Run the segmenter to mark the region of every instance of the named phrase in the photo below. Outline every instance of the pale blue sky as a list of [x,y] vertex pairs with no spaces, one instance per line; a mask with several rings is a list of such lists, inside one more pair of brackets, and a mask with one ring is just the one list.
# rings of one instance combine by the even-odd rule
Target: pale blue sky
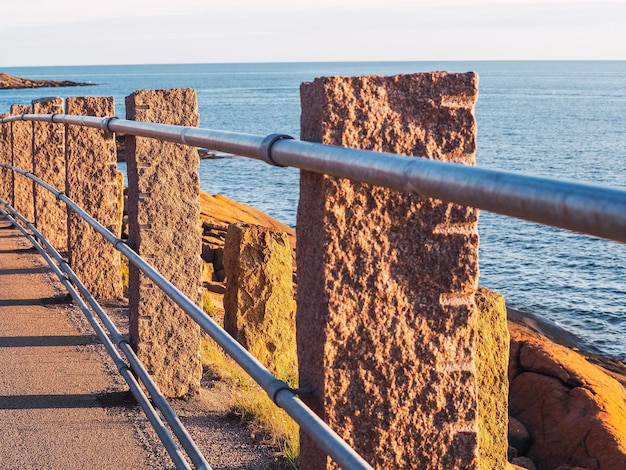
[[510,60],[533,59],[626,59],[626,0],[602,1],[570,0],[318,0],[305,2],[294,0],[111,0],[104,2],[77,0],[0,0],[0,67],[23,66],[147,63],[387,60]]

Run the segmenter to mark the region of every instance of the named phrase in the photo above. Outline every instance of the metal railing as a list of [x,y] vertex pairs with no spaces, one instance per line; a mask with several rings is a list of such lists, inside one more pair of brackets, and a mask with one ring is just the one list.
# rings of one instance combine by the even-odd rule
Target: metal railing
[[[24,234],[46,261],[76,302],[95,332],[148,418],[175,465],[177,469],[191,469],[189,465],[148,398],[140,387],[134,374],[136,374],[144,385],[156,407],[161,413],[197,469],[210,469],[210,466],[180,420],[148,373],[130,345],[103,309],[77,276],[66,261],[33,224],[20,214],[4,199],[0,198],[0,202],[7,210],[0,208],[0,213]],[[69,207],[80,215],[93,226],[99,225],[98,231],[105,229],[62,193],[46,183],[21,169],[5,164],[0,164],[4,168],[11,169],[31,179],[55,194],[59,200],[64,200]],[[85,301],[88,303],[109,332],[110,338],[97,321]],[[115,348],[114,344],[125,355],[130,364],[126,363]],[[23,225],[17,224],[18,219]],[[31,230],[32,234],[25,229]]]
[[[86,221],[134,265],[150,279],[179,306],[230,356],[260,385],[276,405],[284,409],[315,442],[337,463],[344,469],[371,469],[372,467],[306,405],[297,397],[297,391],[290,388],[287,383],[276,378],[253,356],[225,331],[208,315],[120,239],[110,232],[63,193],[30,173],[7,164],[0,164],[0,167],[13,170],[37,183],[52,193],[70,209]],[[183,446],[198,468],[210,468],[205,461],[197,464],[194,459],[204,459],[184,430],[181,424],[173,429]],[[72,124],[111,130],[106,126],[106,122],[118,119],[110,118],[105,119],[66,115],[62,117],[73,120]],[[26,115],[1,119],[0,123],[9,122],[16,120],[41,120],[45,116],[49,122],[57,122],[59,115]],[[129,344],[122,338],[116,337],[119,341],[119,345],[132,363],[133,368],[140,365]],[[163,398],[157,402],[164,407],[162,411],[171,427],[167,401]],[[145,386],[144,379],[152,382],[147,373],[137,372]],[[172,410],[171,418],[175,423],[178,419]],[[189,468],[183,460],[178,468]],[[157,399],[162,396],[154,384]],[[134,132],[123,132],[127,134],[142,135]],[[184,136],[185,129],[191,129],[179,127]],[[96,311],[104,313],[101,308],[96,307]],[[12,207],[9,211],[16,214]],[[95,301],[89,293],[84,292],[90,297]],[[178,127],[162,125],[162,127]]]
[[422,196],[474,207],[501,214],[626,243],[626,191],[573,182],[543,178],[440,161],[298,141],[284,134],[261,136],[189,127],[132,121],[109,117],[103,118],[54,114],[25,114],[2,118],[0,122],[23,120],[57,123],[95,128],[178,143],[260,160],[275,166],[287,166],[368,183],[402,191],[417,193]]
[[[137,122],[110,117],[103,118],[54,114],[24,114],[0,119],[0,123],[23,120],[82,126],[183,144],[260,160],[276,166],[287,166],[378,185],[401,191],[413,192],[422,196],[474,207],[497,213],[626,243],[626,191],[571,182],[554,180],[425,159],[297,141],[288,136],[280,134],[260,136],[170,125]],[[21,174],[44,186],[89,223],[180,306],[197,323],[261,386],[277,405],[283,408],[320,447],[343,468],[372,468],[297,397],[297,393],[275,377],[236,341],[199,308],[130,248],[87,214],[63,194],[31,174],[20,170]],[[130,347],[122,340],[125,349]]]

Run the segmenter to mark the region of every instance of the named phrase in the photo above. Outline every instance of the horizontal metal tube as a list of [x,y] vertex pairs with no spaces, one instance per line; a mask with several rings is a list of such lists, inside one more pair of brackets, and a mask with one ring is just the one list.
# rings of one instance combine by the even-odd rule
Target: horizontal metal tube
[[412,157],[287,140],[280,140],[272,147],[272,159],[279,164],[369,183],[403,191],[413,192],[422,196],[474,207],[501,214],[626,243],[626,191],[617,189],[543,178],[452,163]]
[[113,117],[101,117],[79,116],[59,114],[24,114],[7,117],[0,119],[0,123],[19,121],[25,120],[30,121],[49,122],[59,124],[74,125],[100,129],[127,135],[151,138],[198,147],[205,148],[226,153],[259,159],[263,159],[260,154],[264,137],[247,134],[203,129],[181,126],[126,120]]
[[478,208],[501,214],[626,243],[626,191],[622,190],[493,170],[439,161],[283,139],[274,141],[267,147],[267,137],[178,126],[131,121],[113,118],[99,118],[78,116],[25,114],[3,118],[0,122],[9,122],[19,120],[38,120],[100,128],[122,133],[186,144],[261,160],[280,166],[288,166],[382,186],[401,191],[414,192],[423,196]]

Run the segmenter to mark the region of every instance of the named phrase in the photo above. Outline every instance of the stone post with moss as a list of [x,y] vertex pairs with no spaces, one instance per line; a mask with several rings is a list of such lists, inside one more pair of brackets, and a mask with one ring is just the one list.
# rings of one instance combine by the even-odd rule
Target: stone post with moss
[[[150,263],[196,304],[200,303],[202,267],[202,242],[199,224],[199,178],[197,173],[199,158],[196,148],[147,138],[127,136],[128,204],[129,243],[135,251]],[[129,282],[130,339],[139,357],[166,397],[178,397],[199,392],[202,369],[200,355],[200,327],[144,275],[131,265]],[[158,90],[139,90],[126,98],[127,119],[145,122],[154,122],[186,126],[198,126],[199,117],[195,91],[191,89]]]
[[[65,151],[65,130],[64,126],[47,122],[33,122],[33,173],[57,189],[64,192],[66,180]],[[35,188],[35,216],[38,228],[50,243],[60,252],[66,252],[68,247],[67,229],[68,225],[66,204],[57,200],[56,196],[36,183]],[[62,98],[44,98],[32,102],[34,114],[63,114],[64,103]]]
[[[479,386],[475,364],[477,311],[474,299],[478,278],[478,210],[360,183],[303,171],[297,221],[298,308],[297,335],[301,388],[311,391],[304,399],[375,468],[466,469],[503,468],[506,463],[505,425],[480,430],[478,415]],[[389,77],[323,78],[301,85],[302,114],[301,135],[303,140],[395,153],[473,165],[476,146],[476,125],[474,116],[478,79],[476,75],[438,72]],[[301,443],[301,469],[336,468],[305,434]],[[480,434],[498,432],[497,449],[479,449]],[[486,453],[497,455],[495,461],[481,463]],[[496,399],[506,402],[506,394],[498,390]]]
[[[120,217],[119,213],[116,148],[114,134],[104,130],[68,125],[66,129],[66,195],[115,235],[119,232]],[[70,211],[68,219],[68,242],[70,265],[93,295],[101,299],[109,299],[120,298],[123,294],[121,263],[121,257],[118,251],[79,216]],[[66,114],[102,117],[114,115],[114,104],[113,97],[73,97],[66,100]]]
[[295,335],[295,303],[293,285],[291,247],[286,233],[254,225],[240,223],[229,225],[224,247],[224,266],[226,273],[226,290],[224,298],[224,327],[234,338],[280,379],[295,385],[297,370]]

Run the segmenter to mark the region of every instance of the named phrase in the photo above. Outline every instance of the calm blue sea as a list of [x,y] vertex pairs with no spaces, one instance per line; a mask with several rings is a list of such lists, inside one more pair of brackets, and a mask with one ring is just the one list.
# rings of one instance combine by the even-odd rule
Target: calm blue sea
[[[157,65],[72,67],[9,68],[4,72],[32,78],[65,79],[98,83],[95,87],[79,88],[24,90],[0,90],[0,112],[8,111],[12,103],[26,104],[41,96],[115,95],[118,116],[124,117],[123,98],[136,89],[156,89],[176,87],[194,87],[198,93],[202,127],[258,134],[278,132],[299,136],[299,84],[319,76],[406,73],[438,70],[479,72],[480,95],[476,113],[479,129],[477,162],[479,166],[626,188],[626,62],[456,62],[237,64]],[[626,245],[593,238],[483,212],[480,221],[481,247],[481,284],[504,294],[510,307],[538,315],[556,323],[577,336],[590,348],[626,360]],[[294,226],[298,192],[298,172],[292,169],[279,169],[246,159],[203,160],[200,171],[202,189],[211,193],[220,193],[257,207]]]

